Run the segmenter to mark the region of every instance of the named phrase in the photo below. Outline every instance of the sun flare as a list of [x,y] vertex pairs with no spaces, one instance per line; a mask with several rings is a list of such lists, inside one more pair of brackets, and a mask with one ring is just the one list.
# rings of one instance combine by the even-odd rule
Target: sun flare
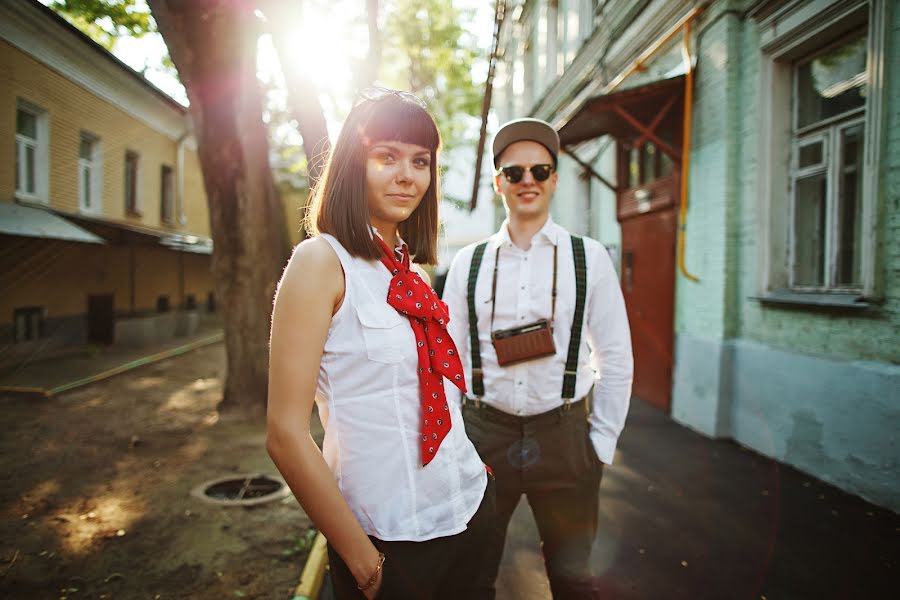
[[291,58],[282,64],[270,35],[265,35],[260,38],[257,57],[257,70],[261,79],[268,82],[278,82],[293,69],[298,70],[316,86],[320,92],[335,94],[343,94],[352,81],[351,58],[347,51],[349,32],[345,23],[329,14],[310,14],[298,26],[291,29],[294,33],[288,41],[288,53]]

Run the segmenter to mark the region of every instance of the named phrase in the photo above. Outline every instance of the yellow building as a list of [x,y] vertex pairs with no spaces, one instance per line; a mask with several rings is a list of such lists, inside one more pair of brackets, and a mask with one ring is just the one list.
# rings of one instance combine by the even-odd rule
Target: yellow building
[[189,333],[216,307],[210,268],[211,245],[206,195],[187,110],[42,4],[32,0],[6,0],[0,3],[0,160],[0,340],[0,363],[55,346],[88,342],[129,345],[149,343]]

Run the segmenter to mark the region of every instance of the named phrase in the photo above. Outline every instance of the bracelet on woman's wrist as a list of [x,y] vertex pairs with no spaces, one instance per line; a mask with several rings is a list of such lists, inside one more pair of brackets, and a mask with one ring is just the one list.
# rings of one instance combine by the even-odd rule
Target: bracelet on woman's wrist
[[368,580],[363,584],[357,586],[360,591],[364,591],[370,588],[374,585],[378,578],[378,576],[382,569],[385,559],[385,555],[383,552],[379,552],[378,563],[374,571]]

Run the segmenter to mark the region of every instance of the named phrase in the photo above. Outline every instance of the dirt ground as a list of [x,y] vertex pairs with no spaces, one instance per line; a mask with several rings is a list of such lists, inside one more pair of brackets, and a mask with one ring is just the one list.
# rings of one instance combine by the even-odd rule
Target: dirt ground
[[290,598],[306,558],[309,521],[292,497],[255,508],[219,507],[190,496],[191,489],[208,480],[235,473],[278,473],[264,450],[264,423],[219,410],[225,360],[223,344],[219,343],[49,399],[15,396],[0,398],[3,419],[0,459],[0,599],[159,599]]

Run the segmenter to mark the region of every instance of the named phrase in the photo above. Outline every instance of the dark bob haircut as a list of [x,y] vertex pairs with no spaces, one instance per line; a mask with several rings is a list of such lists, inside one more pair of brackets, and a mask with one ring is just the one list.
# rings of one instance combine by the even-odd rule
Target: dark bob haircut
[[307,214],[307,232],[332,234],[353,256],[370,259],[379,259],[381,252],[370,233],[366,175],[367,150],[376,142],[394,141],[422,146],[430,151],[430,184],[418,206],[407,219],[399,224],[399,234],[409,246],[409,250],[417,263],[435,264],[437,257],[439,179],[437,169],[441,138],[434,120],[428,112],[415,102],[396,93],[390,93],[376,99],[364,99],[351,110],[331,151],[321,178],[313,193],[311,206]]

